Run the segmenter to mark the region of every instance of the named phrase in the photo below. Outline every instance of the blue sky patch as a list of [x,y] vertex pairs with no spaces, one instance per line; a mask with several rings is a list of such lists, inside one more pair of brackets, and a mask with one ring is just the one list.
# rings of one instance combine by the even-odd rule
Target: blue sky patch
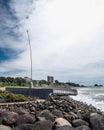
[[17,51],[14,50],[10,48],[0,48],[0,62],[1,62],[9,60],[14,59],[18,57],[18,55]]
[[4,72],[0,72],[0,76],[5,75],[5,76],[19,74],[17,73],[25,72],[25,70],[19,69],[17,69],[13,70],[15,69],[8,71]]
[[19,38],[18,37],[18,33],[14,30],[17,28],[18,30],[19,24],[19,20],[16,16],[14,12],[16,11],[12,10],[9,4],[10,4],[10,0],[0,0],[0,33],[1,31],[0,41],[6,37],[12,37],[10,38],[18,40]]

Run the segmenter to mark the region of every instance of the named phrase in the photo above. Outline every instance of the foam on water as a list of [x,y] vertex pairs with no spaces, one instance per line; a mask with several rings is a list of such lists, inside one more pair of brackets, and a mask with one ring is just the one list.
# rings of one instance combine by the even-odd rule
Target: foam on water
[[103,111],[104,111],[104,87],[87,87],[85,88],[80,88],[76,89],[78,90],[78,95],[76,96],[71,96],[73,99],[87,103],[89,106],[91,104],[97,108]]

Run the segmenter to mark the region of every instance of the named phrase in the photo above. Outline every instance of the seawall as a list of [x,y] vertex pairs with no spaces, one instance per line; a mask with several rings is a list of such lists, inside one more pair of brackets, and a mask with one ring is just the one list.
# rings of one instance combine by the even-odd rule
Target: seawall
[[39,98],[42,99],[46,99],[50,93],[53,93],[53,89],[49,89],[41,88],[37,89],[39,88],[6,88],[6,90],[15,94],[22,94],[26,96]]

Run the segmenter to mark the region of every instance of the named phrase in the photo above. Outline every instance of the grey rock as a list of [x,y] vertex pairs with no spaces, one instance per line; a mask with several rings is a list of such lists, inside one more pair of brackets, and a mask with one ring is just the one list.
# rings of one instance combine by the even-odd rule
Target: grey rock
[[55,127],[58,128],[59,127],[69,125],[67,126],[72,126],[71,123],[66,120],[67,119],[61,118],[57,118],[55,121]]
[[71,123],[71,122],[76,118],[71,115],[68,114],[63,117]]
[[94,115],[94,113],[90,115],[90,121],[92,130],[104,130],[104,115],[97,114],[95,113]]
[[52,130],[53,124],[53,122],[48,120],[43,120],[45,121],[39,121],[35,123],[35,126],[38,128],[40,128],[40,130]]
[[1,116],[0,118],[0,124],[2,124],[2,120],[3,120]]
[[47,119],[44,117],[38,117],[40,116],[37,117],[38,121],[43,121]]
[[54,130],[74,130],[76,129],[72,127],[65,125],[67,126],[62,126]]
[[77,119],[72,121],[72,125],[75,127],[84,125],[89,126],[89,123],[81,119]]
[[76,129],[74,130],[91,130],[88,126],[82,125],[83,126],[76,127]]
[[0,125],[0,130],[11,130],[11,127],[3,125]]
[[78,117],[78,115],[71,111],[71,112],[68,113],[73,116],[73,118],[77,119]]
[[63,117],[62,111],[58,110],[59,109],[55,109],[52,111],[52,115],[53,114],[58,117]]
[[12,128],[12,130],[41,130],[39,127],[32,124],[22,124],[16,127]]
[[41,119],[44,120],[42,119],[53,121],[55,121],[55,117],[50,111],[46,109],[47,110],[44,110],[38,113],[36,116],[39,120]]
[[4,111],[1,116],[2,116],[2,123],[6,125],[13,125],[15,122],[16,124],[16,122],[19,117],[18,113],[8,111]]
[[22,107],[18,107],[20,108],[17,108],[13,111],[19,114],[20,115],[24,114],[28,114],[29,112],[25,109]]
[[24,124],[28,124],[26,123],[33,124],[34,123],[36,119],[34,118],[36,117],[30,114],[23,114],[25,115],[20,115],[17,121],[17,125]]

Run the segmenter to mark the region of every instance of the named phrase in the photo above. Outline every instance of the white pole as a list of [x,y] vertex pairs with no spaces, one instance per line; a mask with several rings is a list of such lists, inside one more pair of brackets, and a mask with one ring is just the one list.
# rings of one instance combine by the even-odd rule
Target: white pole
[[26,31],[27,33],[29,45],[30,55],[30,81],[31,79],[30,84],[31,89],[33,87],[32,78],[32,50],[30,40],[29,34],[28,30]]

